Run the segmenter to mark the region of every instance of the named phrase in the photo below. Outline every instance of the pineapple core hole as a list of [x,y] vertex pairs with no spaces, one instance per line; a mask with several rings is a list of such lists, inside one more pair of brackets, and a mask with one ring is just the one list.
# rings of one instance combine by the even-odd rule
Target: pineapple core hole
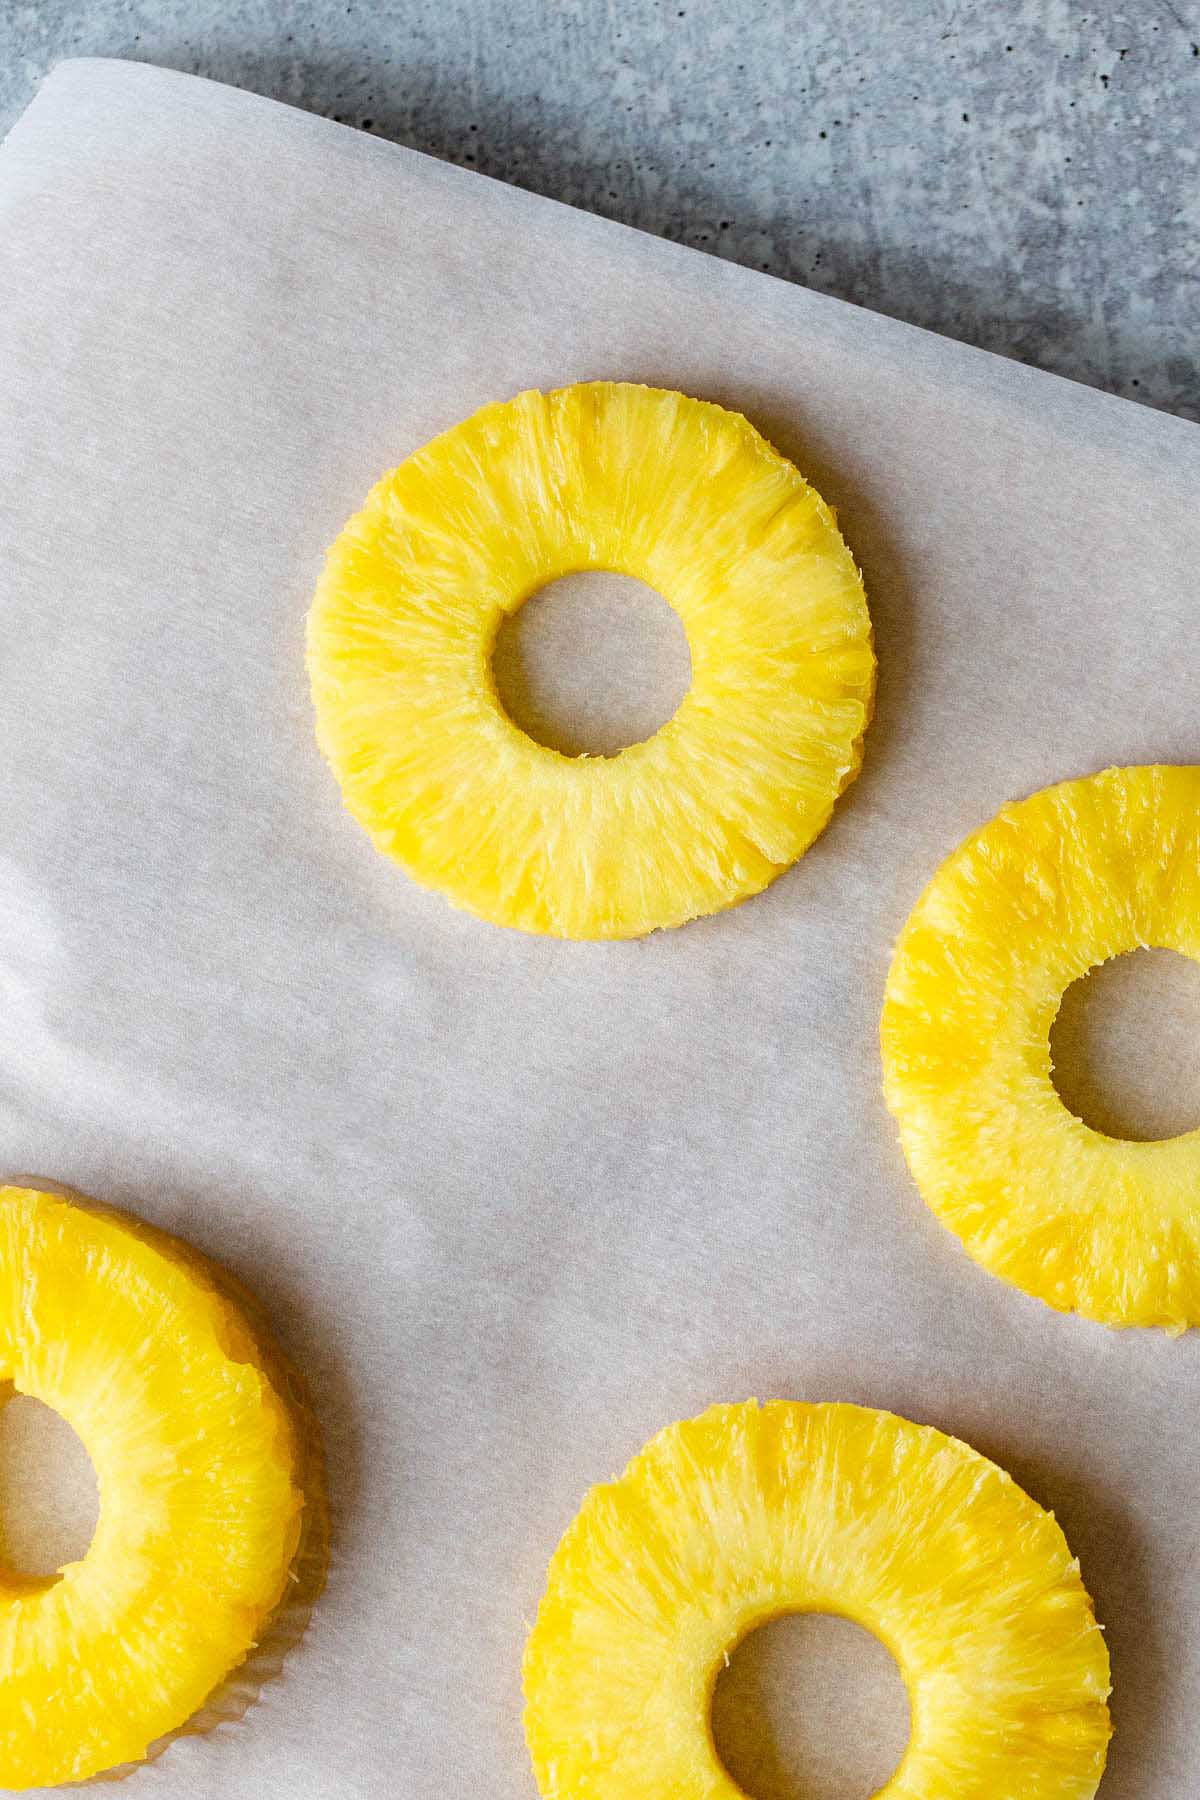
[[678,613],[655,591],[633,578],[604,571],[587,571],[559,578],[538,591],[503,622],[493,649],[492,670],[500,700],[511,719],[535,741],[568,755],[612,756],[650,737],[673,716],[691,684],[692,670],[687,637]]
[[1138,949],[1098,966],[1068,987],[1049,1037],[1055,1085],[1062,1102],[1084,1123],[1112,1138],[1148,1142],[1179,1135],[1200,1126],[1200,1067],[1194,1051],[1200,1035],[1200,965],[1170,949]]
[[903,1757],[911,1731],[908,1695],[897,1664],[886,1647],[870,1633],[847,1619],[819,1613],[779,1617],[749,1634],[734,1651],[716,1683],[712,1708],[712,1734],[719,1757],[730,1776],[752,1800],[866,1800],[889,1781]]
[[85,1556],[96,1528],[100,1506],[94,1469],[81,1440],[64,1418],[36,1399],[15,1393],[10,1385],[0,1389],[0,1541],[0,1562],[10,1574],[33,1579],[54,1578],[64,1565]]

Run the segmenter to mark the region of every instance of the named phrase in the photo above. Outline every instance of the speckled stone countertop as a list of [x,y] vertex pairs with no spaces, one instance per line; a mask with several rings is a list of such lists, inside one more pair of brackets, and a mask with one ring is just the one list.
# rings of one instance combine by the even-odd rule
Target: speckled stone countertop
[[133,56],[247,87],[644,228],[1199,420],[1200,179],[1200,0],[1134,0],[1085,12],[1063,0],[725,0],[150,0],[0,0],[0,127],[7,129],[48,67],[65,55]]

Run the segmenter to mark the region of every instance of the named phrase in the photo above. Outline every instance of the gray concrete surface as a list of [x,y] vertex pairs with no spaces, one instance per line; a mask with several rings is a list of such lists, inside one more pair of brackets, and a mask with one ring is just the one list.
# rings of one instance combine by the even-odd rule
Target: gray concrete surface
[[803,0],[212,0],[0,0],[0,127],[7,127],[55,60],[80,53],[128,56],[193,71],[286,100],[550,195],[1199,420],[1200,356],[1196,335],[1200,240],[1200,0],[1140,0],[1084,10],[1063,0]]

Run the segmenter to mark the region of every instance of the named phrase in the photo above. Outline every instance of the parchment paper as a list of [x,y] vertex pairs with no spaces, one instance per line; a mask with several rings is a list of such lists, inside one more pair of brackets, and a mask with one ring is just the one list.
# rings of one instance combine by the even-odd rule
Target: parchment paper
[[[845,1397],[938,1423],[998,1459],[1061,1519],[1110,1634],[1117,1729],[1103,1800],[1177,1800],[1200,1791],[1197,1505],[1200,1338],[1116,1333],[1053,1313],[978,1270],[915,1194],[880,1098],[876,1026],[891,940],[938,858],[1010,796],[1113,762],[1200,759],[1195,643],[1200,433],[1188,426],[495,184],[269,102],[148,67],[81,61],[56,70],[0,155],[0,1145],[10,1169],[42,1172],[188,1236],[255,1286],[317,1395],[332,1463],[335,1561],[306,1639],[242,1725],[178,1744],[124,1789],[176,1800],[531,1799],[520,1725],[519,1656],[550,1552],[588,1483],[613,1473],[659,1425],[724,1396]],[[345,815],[315,746],[302,662],[303,619],[325,547],[380,472],[485,400],[599,375],[674,386],[745,410],[829,495],[866,574],[882,663],[864,775],[810,855],[744,908],[638,943],[596,947],[534,940],[476,923],[404,880]]]

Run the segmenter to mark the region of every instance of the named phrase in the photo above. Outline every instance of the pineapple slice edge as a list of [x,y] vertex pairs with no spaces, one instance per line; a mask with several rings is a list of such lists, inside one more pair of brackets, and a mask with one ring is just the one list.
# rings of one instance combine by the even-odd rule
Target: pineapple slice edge
[[1053,1083],[1049,1033],[1067,986],[1098,964],[1139,947],[1169,948],[1200,961],[1200,766],[1162,764],[1113,768],[1053,785],[1007,806],[950,853],[930,881],[899,935],[886,986],[880,1029],[885,1099],[897,1122],[902,1149],[923,1199],[981,1266],[1053,1307],[1114,1327],[1160,1327],[1174,1336],[1200,1320],[1200,1130],[1146,1143],[1115,1139],[1089,1127],[1066,1108]]
[[836,1612],[871,1630],[894,1654],[909,1692],[913,1724],[908,1750],[878,1800],[1091,1800],[1104,1768],[1110,1734],[1108,1654],[1075,1561],[1057,1524],[1003,1471],[959,1440],[885,1412],[837,1403],[749,1402],[719,1406],[660,1431],[616,1480],[591,1489],[555,1552],[524,1660],[526,1739],[543,1800],[745,1800],[718,1758],[708,1717],[715,1680],[736,1645],[762,1622],[788,1612]]
[[156,1755],[179,1733],[241,1717],[301,1632],[324,1572],[324,1504],[313,1425],[288,1367],[267,1336],[257,1308],[236,1282],[188,1246],[131,1217],[68,1192],[12,1185],[0,1189],[0,1380],[52,1407],[75,1429],[94,1463],[100,1504],[95,1536],[85,1556],[43,1581],[0,1570],[0,1671],[7,1700],[0,1726],[0,1785],[16,1791],[114,1774]]
[[[577,938],[629,938],[735,904],[763,888],[801,855],[827,823],[837,797],[858,772],[874,697],[875,655],[861,577],[829,507],[796,469],[739,414],[671,391],[618,382],[592,382],[490,404],[429,443],[381,479],[332,547],[308,618],[306,651],[320,743],[352,815],[412,878],[480,917],[534,933]],[[644,579],[677,609],[692,647],[693,684],[676,713],[654,736],[611,757],[567,757],[530,739],[503,712],[489,663],[501,621],[550,580],[585,569],[606,569]]]

